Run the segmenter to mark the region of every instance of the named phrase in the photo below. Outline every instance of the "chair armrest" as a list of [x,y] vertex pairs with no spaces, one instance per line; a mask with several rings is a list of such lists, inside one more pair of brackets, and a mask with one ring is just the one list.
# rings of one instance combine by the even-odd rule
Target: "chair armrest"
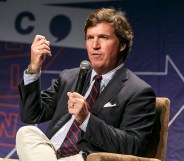
[[131,155],[118,154],[112,153],[101,152],[97,153],[92,153],[89,155],[88,156],[86,161],[160,161],[159,159],[149,158],[139,157]]

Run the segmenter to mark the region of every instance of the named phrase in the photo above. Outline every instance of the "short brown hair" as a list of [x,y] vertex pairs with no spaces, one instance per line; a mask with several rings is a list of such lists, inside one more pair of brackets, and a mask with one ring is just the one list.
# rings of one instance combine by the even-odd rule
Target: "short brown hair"
[[124,61],[125,60],[131,49],[133,41],[133,33],[130,25],[128,21],[123,12],[119,10],[115,10],[114,8],[103,8],[95,10],[91,13],[90,14],[87,19],[84,27],[85,37],[88,28],[91,27],[95,26],[100,23],[105,22],[111,23],[114,27],[116,36],[118,37],[120,45],[122,44],[126,44],[126,47],[123,54],[122,53]]

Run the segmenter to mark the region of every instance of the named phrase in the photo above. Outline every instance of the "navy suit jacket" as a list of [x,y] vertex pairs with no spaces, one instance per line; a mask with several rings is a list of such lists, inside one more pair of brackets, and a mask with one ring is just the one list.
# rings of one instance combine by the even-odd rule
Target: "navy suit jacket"
[[[117,153],[130,154],[141,156],[144,156],[144,152],[146,148],[147,142],[153,126],[155,115],[155,95],[153,89],[145,82],[128,69],[123,67],[118,70],[113,78],[99,96],[96,102],[91,110],[91,114],[86,131],[82,135],[78,144],[78,146],[81,150],[91,152],[101,151]],[[74,91],[76,86],[79,68],[75,68],[73,69],[65,70],[61,72],[58,79],[46,90],[40,92],[40,79],[28,85],[24,85],[23,81],[20,83],[19,88],[21,98],[20,105],[21,120],[26,123],[35,124],[51,120],[46,131],[46,134],[49,139],[72,117],[68,112],[67,104],[68,100],[67,91]],[[86,80],[84,91],[86,91],[91,75],[91,71],[89,71]]]

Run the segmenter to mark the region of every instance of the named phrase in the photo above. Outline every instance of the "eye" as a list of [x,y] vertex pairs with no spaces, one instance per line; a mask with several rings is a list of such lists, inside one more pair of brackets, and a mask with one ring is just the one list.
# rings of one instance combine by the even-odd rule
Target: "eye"
[[107,40],[109,39],[109,37],[105,35],[102,35],[101,34],[100,39]]
[[86,39],[87,40],[93,39],[93,36],[87,36]]

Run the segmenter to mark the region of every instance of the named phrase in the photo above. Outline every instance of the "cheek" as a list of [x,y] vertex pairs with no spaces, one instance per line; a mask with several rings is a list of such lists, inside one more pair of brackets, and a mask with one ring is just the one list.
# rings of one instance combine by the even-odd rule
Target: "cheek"
[[85,44],[87,49],[89,49],[91,45],[90,45],[89,41],[85,41],[87,42]]
[[116,48],[105,48],[107,49],[103,52],[106,53],[104,55],[106,60],[112,61],[117,58],[117,54],[118,52]]

